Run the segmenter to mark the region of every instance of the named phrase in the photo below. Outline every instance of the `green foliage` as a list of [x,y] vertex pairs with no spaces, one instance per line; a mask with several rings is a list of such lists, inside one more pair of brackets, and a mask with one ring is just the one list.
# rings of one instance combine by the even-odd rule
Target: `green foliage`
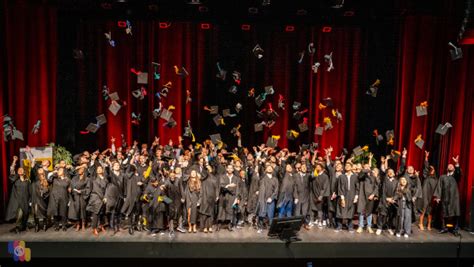
[[[353,161],[351,162],[356,163],[362,163],[360,164],[368,163],[369,161],[369,157],[370,151],[368,150],[363,150],[363,152],[362,154],[358,156],[354,156]],[[372,159],[371,169],[377,167],[377,161],[374,156]]]
[[53,165],[59,164],[58,163],[62,160],[63,160],[67,163],[65,164],[72,164],[73,160],[72,159],[72,155],[65,147],[52,143],[49,144],[49,146],[53,147]]

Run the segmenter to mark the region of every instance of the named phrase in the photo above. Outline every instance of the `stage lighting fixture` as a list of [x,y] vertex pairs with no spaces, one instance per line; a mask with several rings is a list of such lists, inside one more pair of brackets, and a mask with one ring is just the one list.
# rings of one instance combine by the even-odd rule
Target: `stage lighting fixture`
[[201,29],[206,30],[210,29],[210,24],[208,23],[201,23],[200,26]]
[[118,21],[117,24],[118,27],[121,28],[126,28],[127,26],[127,25],[126,21]]
[[344,12],[343,16],[346,17],[350,17],[354,16],[355,12],[351,10],[348,10]]
[[112,8],[112,4],[108,2],[104,2],[100,4],[101,8],[107,10],[113,9]]
[[198,7],[198,11],[202,13],[205,13],[209,11],[208,7],[203,5],[202,5]]
[[258,12],[258,8],[254,7],[250,7],[249,9],[248,7],[248,13],[251,14],[257,14]]
[[344,4],[344,0],[335,0],[331,1],[331,8],[340,9],[338,8],[343,8]]
[[191,1],[187,1],[186,3],[192,5],[199,5],[203,3],[199,0],[189,0]]
[[148,10],[153,12],[157,12],[158,10],[159,9],[157,4],[149,4],[148,6]]
[[308,11],[304,9],[298,9],[296,13],[298,16],[306,16],[308,13]]
[[285,31],[288,32],[293,32],[295,28],[293,28],[295,27],[291,25],[288,25],[285,27]]
[[171,22],[159,22],[159,28],[164,29],[169,28],[171,26]]
[[249,31],[251,27],[249,24],[242,24],[241,27],[242,30],[245,31]]
[[271,4],[271,0],[263,0],[262,2],[262,6],[269,6]]

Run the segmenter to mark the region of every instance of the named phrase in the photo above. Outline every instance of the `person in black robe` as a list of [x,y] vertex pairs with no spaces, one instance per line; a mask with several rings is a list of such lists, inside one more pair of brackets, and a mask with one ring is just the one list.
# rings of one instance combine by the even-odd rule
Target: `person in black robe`
[[66,176],[64,167],[58,167],[56,170],[49,174],[48,181],[51,185],[51,192],[50,194],[47,213],[49,217],[53,217],[55,224],[55,231],[59,231],[61,227],[63,231],[67,231],[67,217],[69,198],[69,194],[71,191],[71,182],[70,178]]
[[32,210],[33,215],[35,223],[35,232],[39,232],[40,226],[45,232],[47,229],[47,212],[49,193],[50,193],[49,186],[44,170],[45,169],[39,168],[37,170],[37,174],[35,175],[36,179],[32,184],[31,194]]
[[282,180],[280,184],[279,193],[276,206],[278,210],[278,218],[291,217],[293,213],[294,198],[295,200],[297,196],[295,180],[293,170],[293,166],[290,164],[286,164],[285,169]]
[[216,203],[219,192],[219,187],[216,182],[214,175],[212,173],[212,167],[208,165],[207,168],[207,175],[201,177],[201,185],[199,209],[201,227],[204,233],[213,233],[212,227],[214,211],[214,204]]
[[105,198],[107,199],[106,208],[106,213],[109,218],[109,226],[114,230],[115,235],[119,230],[119,220],[121,207],[123,203],[124,195],[124,188],[125,175],[122,171],[120,164],[116,160],[112,165],[112,169],[113,170],[109,171],[108,178],[109,182],[106,189]]
[[294,201],[295,205],[294,216],[304,216],[304,225],[305,229],[310,230],[309,225],[310,219],[309,215],[310,205],[309,200],[310,202],[310,184],[309,179],[310,175],[307,171],[306,164],[297,163],[295,166],[297,173],[295,174],[296,192],[296,196]]
[[248,199],[248,179],[247,172],[244,168],[239,171],[239,178],[240,178],[239,182],[237,186],[237,193],[238,197],[237,206],[238,204],[237,210],[238,208],[237,215],[237,228],[242,228],[244,221],[246,217],[246,210]]
[[422,205],[422,211],[420,215],[419,225],[419,229],[423,231],[424,229],[424,217],[427,216],[427,230],[431,230],[432,217],[433,211],[436,207],[436,201],[432,200],[438,183],[438,180],[434,166],[430,166],[429,161],[429,152],[425,150],[425,157],[423,175],[424,179],[422,188],[423,192]]
[[[451,228],[454,235],[459,236],[459,231],[460,201],[459,197],[458,184],[461,178],[461,171],[459,163],[459,156],[457,156],[452,158],[455,164],[448,164],[447,170],[446,174],[441,176],[439,180],[439,184],[435,191],[434,197],[435,195],[437,203],[441,203],[441,207],[443,219],[443,227],[440,231],[440,233],[447,233]],[[451,222],[452,227],[447,226]]]
[[352,171],[352,163],[346,161],[345,168],[345,173],[341,175],[338,179],[338,183],[337,187],[338,191],[338,195],[340,198],[339,204],[337,208],[337,213],[338,225],[336,229],[336,233],[342,229],[342,224],[344,220],[347,220],[347,224],[349,232],[352,233],[353,229],[352,219],[354,215],[355,210],[358,199],[358,194],[359,188],[358,177]]
[[343,166],[341,160],[336,160],[333,164],[329,158],[330,154],[327,154],[327,162],[326,166],[328,170],[329,179],[329,183],[328,210],[328,218],[329,224],[328,222],[329,227],[333,228],[337,228],[336,221],[336,212],[338,200],[337,191],[338,177],[343,174]]
[[359,223],[357,233],[362,233],[364,226],[364,219],[367,219],[367,231],[372,234],[373,233],[372,226],[372,213],[374,209],[375,200],[378,196],[378,188],[377,179],[370,168],[371,164],[372,154],[369,154],[369,163],[364,164],[362,171],[358,174],[359,186],[359,190],[358,195],[359,195],[357,207],[357,211],[359,215]]
[[330,184],[329,177],[326,172],[325,167],[321,162],[316,163],[315,172],[313,175],[310,175],[310,207],[313,214],[317,214],[317,218],[316,222],[319,228],[323,228],[323,221],[324,207],[330,192]]
[[140,203],[140,198],[142,194],[142,189],[144,185],[145,179],[143,175],[139,173],[135,165],[129,165],[127,175],[125,175],[125,197],[123,205],[121,208],[121,213],[128,219],[129,229],[129,234],[132,235],[137,228],[137,220],[140,213],[141,206]]
[[175,223],[179,222],[179,216],[181,209],[181,197],[182,199],[181,192],[179,182],[176,178],[176,174],[173,170],[169,174],[169,179],[167,179],[165,184],[168,197],[172,200],[168,205],[168,218],[169,232],[170,236],[174,236],[174,228],[176,225]]
[[246,207],[248,215],[247,221],[253,225],[254,226],[256,226],[256,210],[258,199],[258,195],[257,193],[259,189],[259,179],[260,175],[259,174],[259,163],[256,163],[254,169],[251,176],[249,176],[250,178],[250,185],[248,190],[247,207]]
[[191,233],[197,233],[197,224],[198,206],[200,202],[201,183],[200,178],[196,170],[192,168],[188,181],[187,186],[185,190],[185,200],[187,212],[188,232]]
[[237,192],[237,186],[239,181],[238,177],[234,175],[234,168],[230,163],[226,168],[226,173],[220,176],[219,186],[220,188],[219,201],[218,222],[217,231],[219,231],[222,224],[228,224],[228,230],[233,232],[233,228],[236,222],[236,214],[237,210],[234,208],[236,203],[238,199]]
[[101,231],[105,232],[104,223],[105,225],[105,204],[107,201],[105,194],[108,183],[109,183],[104,174],[104,170],[102,166],[98,166],[94,172],[96,174],[90,178],[87,187],[86,191],[90,192],[90,196],[86,210],[92,214],[92,220],[91,225],[93,234],[98,237],[98,229],[100,224]]
[[[383,175],[381,188],[382,194],[379,204],[378,209],[377,229],[376,234],[380,235],[385,227],[387,229],[390,235],[394,234],[393,230],[395,229],[397,212],[397,208],[392,201],[395,195],[398,183],[398,179],[396,178],[395,173],[392,169],[385,169],[388,165],[387,160],[383,160],[382,162],[385,166],[382,167],[382,171]],[[387,170],[385,175],[384,170]]]
[[275,208],[275,204],[278,196],[279,188],[279,183],[278,179],[274,174],[274,170],[271,164],[266,163],[265,172],[259,179],[259,183],[258,200],[257,206],[258,224],[258,233],[263,233],[263,225],[264,219],[268,219],[270,226],[273,220]]
[[407,151],[405,148],[402,153],[401,163],[400,170],[403,175],[407,179],[411,193],[411,195],[414,199],[415,206],[411,209],[413,213],[412,216],[413,221],[418,221],[421,211],[422,201],[422,185],[417,171],[411,165],[405,168],[406,163]]
[[13,232],[19,233],[22,231],[26,230],[27,223],[29,212],[29,204],[31,200],[31,181],[26,177],[24,169],[20,166],[15,173],[15,167],[18,157],[14,156],[12,164],[10,168],[10,174],[9,179],[12,184],[11,192],[9,201],[6,212],[5,220],[8,221],[15,219],[15,227],[10,231]]
[[164,220],[166,216],[166,210],[165,197],[167,197],[165,191],[165,184],[160,183],[156,177],[151,177],[149,183],[144,193],[150,201],[149,204],[150,231],[150,235],[154,236],[158,233],[163,233],[162,231],[165,229]]
[[181,198],[180,201],[181,203],[178,208],[178,226],[176,230],[182,233],[186,233],[186,230],[184,229],[184,225],[187,219],[187,212],[185,202],[185,190],[186,188],[189,175],[183,175],[183,171],[181,167],[176,167],[174,170],[175,173],[177,186],[179,187],[179,190]]
[[71,184],[71,198],[68,212],[68,216],[70,220],[76,221],[76,231],[80,230],[82,225],[82,229],[85,230],[86,225],[87,213],[86,209],[87,205],[87,199],[90,197],[86,189],[89,182],[89,178],[85,174],[86,168],[85,166],[80,166],[77,170],[77,175],[72,179]]

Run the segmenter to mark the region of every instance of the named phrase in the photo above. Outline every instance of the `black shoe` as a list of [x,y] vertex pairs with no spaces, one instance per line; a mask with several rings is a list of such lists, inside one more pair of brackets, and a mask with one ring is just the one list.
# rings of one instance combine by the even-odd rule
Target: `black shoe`
[[62,231],[66,232],[67,230],[67,228],[65,224],[63,227],[62,225]]
[[234,229],[232,225],[230,225],[229,224],[228,229],[230,232],[234,231]]
[[15,232],[16,234],[20,234],[21,231],[19,227],[15,227]]
[[216,232],[219,232],[220,230],[220,224],[218,224],[216,228]]
[[453,235],[457,237],[460,237],[461,235],[458,230],[453,230]]
[[129,234],[132,235],[134,234],[134,229],[133,228],[135,227],[131,226],[129,228]]
[[59,225],[58,225],[56,226],[55,226],[54,230],[57,231],[61,230],[60,229]]
[[39,224],[40,223],[35,223],[35,232],[39,232],[40,229]]
[[47,229],[47,224],[45,221],[43,224],[43,229],[46,233]]
[[443,229],[439,231],[439,235],[440,234],[448,233],[449,230],[447,228],[443,228]]

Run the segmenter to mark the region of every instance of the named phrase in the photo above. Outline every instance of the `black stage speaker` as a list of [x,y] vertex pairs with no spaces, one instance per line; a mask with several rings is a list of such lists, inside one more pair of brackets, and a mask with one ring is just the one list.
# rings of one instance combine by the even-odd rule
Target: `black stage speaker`
[[288,243],[296,241],[302,241],[296,236],[302,225],[304,217],[302,216],[293,216],[295,217],[281,218],[277,218],[273,219],[273,220],[268,233],[268,236],[273,237],[277,237],[284,241]]

